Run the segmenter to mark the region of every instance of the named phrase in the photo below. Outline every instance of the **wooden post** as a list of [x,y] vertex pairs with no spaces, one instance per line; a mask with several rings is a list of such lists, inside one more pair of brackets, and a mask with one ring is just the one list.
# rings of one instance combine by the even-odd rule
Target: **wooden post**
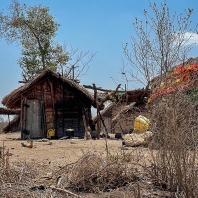
[[100,119],[102,122],[104,129],[105,127],[105,133],[106,131],[105,137],[109,136],[108,135],[108,132],[106,126],[104,122],[104,120],[101,115],[99,111]]
[[63,136],[65,133],[65,129],[64,116],[64,85],[62,81],[62,124]]
[[56,122],[55,115],[55,99],[54,86],[54,81],[51,82],[50,79],[48,79],[49,81],[51,92],[52,103],[53,109],[53,120],[54,124],[53,122],[54,126],[54,130],[56,128],[55,125],[55,120]]
[[85,116],[83,114],[82,119],[83,117],[83,122],[85,130],[85,138],[86,140],[90,139],[90,136],[88,128],[86,122]]
[[23,99],[21,94],[21,106],[20,119],[20,125],[21,135],[21,139],[23,139],[23,132],[22,134],[23,128]]
[[27,112],[26,114],[27,110],[27,108],[23,105],[27,103],[27,99],[25,97],[24,99],[22,95],[22,100],[21,105],[22,109],[21,107],[21,120],[22,118],[21,123],[21,127],[22,125],[21,130],[21,139],[24,139],[25,138],[25,134],[24,136],[23,131],[26,127],[26,116]]
[[8,115],[9,127],[9,131],[11,131],[10,126],[10,118],[8,113]]
[[75,68],[79,67],[77,66],[72,65],[70,69],[67,74],[68,77],[72,70],[72,77],[73,81],[75,76],[74,75],[75,70],[74,72]]
[[4,141],[3,139],[3,143],[2,154],[2,160],[3,158],[2,164],[4,167],[5,163],[5,152]]
[[100,122],[99,111],[98,102],[97,89],[95,85],[96,84],[93,84],[94,92],[94,97],[96,102],[97,114],[97,137],[99,140],[100,136],[100,125],[99,120]]
[[119,125],[121,129],[121,137],[123,137],[123,130],[120,122],[119,120]]
[[41,86],[41,91],[42,103],[41,101],[42,108],[41,106],[42,110],[42,114],[43,126],[43,137],[47,137],[47,133],[46,118],[45,106],[44,95],[43,83],[44,85],[43,81],[40,86]]

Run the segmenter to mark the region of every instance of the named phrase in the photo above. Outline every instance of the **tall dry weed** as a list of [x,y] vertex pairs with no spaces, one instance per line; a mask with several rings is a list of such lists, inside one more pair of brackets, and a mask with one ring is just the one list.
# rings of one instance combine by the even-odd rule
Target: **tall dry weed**
[[152,168],[149,175],[155,185],[157,185],[161,188],[175,192],[178,194],[183,194],[187,198],[194,197],[198,197],[198,189],[197,185],[198,179],[198,160],[197,156],[198,136],[198,106],[196,100],[191,96],[184,90],[178,90],[173,93],[160,98],[153,103],[151,108],[152,112],[151,123],[151,131],[154,133],[153,148],[157,149],[156,155],[152,155]]

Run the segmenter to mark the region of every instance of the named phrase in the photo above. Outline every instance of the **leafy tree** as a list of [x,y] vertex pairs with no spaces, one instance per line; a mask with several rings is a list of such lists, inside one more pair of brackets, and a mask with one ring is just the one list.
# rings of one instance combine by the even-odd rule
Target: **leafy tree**
[[9,42],[14,42],[16,41],[22,45],[22,56],[19,61],[20,66],[22,69],[22,75],[25,80],[29,80],[39,73],[43,70],[49,68],[55,71],[59,68],[67,63],[70,58],[68,52],[66,52],[64,47],[54,43],[53,39],[55,38],[56,34],[59,24],[54,21],[54,16],[50,15],[48,7],[42,7],[41,5],[33,6],[28,6],[20,4],[17,0],[13,0],[9,8],[9,13],[7,14],[0,13],[0,32],[1,36],[5,37]]

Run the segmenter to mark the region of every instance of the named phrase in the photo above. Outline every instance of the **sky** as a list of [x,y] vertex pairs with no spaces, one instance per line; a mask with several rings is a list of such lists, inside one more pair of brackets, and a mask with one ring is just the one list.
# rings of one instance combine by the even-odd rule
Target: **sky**
[[[89,69],[85,75],[80,80],[81,84],[90,85],[94,82],[97,87],[101,87],[105,89],[115,89],[119,83],[121,83],[121,87],[124,88],[124,82],[120,82],[121,79],[120,69],[123,65],[123,59],[125,62],[125,57],[123,51],[123,45],[131,42],[131,38],[134,34],[133,23],[136,17],[143,20],[143,13],[144,9],[149,10],[148,5],[149,5],[148,0],[20,0],[19,2],[32,6],[40,4],[49,7],[50,13],[55,16],[55,21],[60,24],[55,41],[61,45],[65,43],[69,46],[76,48],[83,52],[89,51],[95,53],[96,53],[89,65]],[[22,85],[17,82],[22,80],[21,73],[21,69],[17,62],[20,57],[21,48],[15,44],[9,44],[1,37],[0,42],[0,100],[5,96],[15,89]],[[189,8],[193,8],[194,10],[192,17],[193,24],[198,22],[198,0],[167,0],[167,4],[172,12],[180,13]],[[12,1],[10,0],[0,0],[0,10],[6,9]],[[189,54],[193,57],[198,56],[198,48],[196,48]],[[158,5],[165,1],[161,0],[155,0],[156,4]],[[132,84],[130,89],[138,88],[137,85]]]

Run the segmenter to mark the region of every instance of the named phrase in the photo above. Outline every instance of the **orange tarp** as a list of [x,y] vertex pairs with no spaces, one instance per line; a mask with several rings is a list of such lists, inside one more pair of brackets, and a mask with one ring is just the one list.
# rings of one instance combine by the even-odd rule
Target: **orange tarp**
[[180,65],[174,68],[173,72],[168,76],[166,78],[163,82],[161,82],[160,86],[156,87],[153,93],[149,98],[148,100],[148,104],[149,104],[155,99],[166,94],[168,94],[175,91],[175,90],[180,88],[181,89],[188,88],[191,77],[191,75],[192,77],[194,72],[198,71],[198,64],[191,64],[193,65],[188,65],[186,66]]

